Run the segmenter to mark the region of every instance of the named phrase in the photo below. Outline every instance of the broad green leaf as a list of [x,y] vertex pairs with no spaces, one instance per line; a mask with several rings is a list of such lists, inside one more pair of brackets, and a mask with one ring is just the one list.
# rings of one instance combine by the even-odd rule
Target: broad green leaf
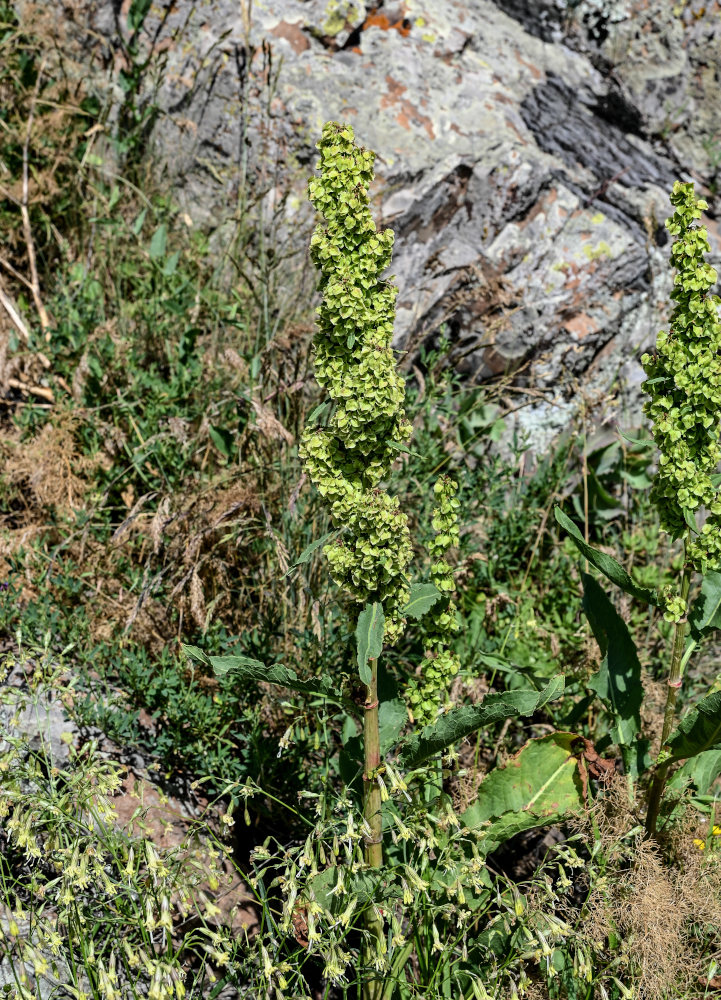
[[707,697],[699,703],[689,712],[669,738],[666,745],[672,752],[672,761],[689,759],[707,751],[721,749],[721,690]]
[[492,771],[481,784],[476,801],[461,817],[464,826],[481,832],[484,838],[480,846],[486,855],[514,835],[525,830],[558,822],[584,810],[587,798],[587,773],[581,754],[585,742],[575,734],[557,732],[545,737],[529,741],[507,764]]
[[631,746],[641,730],[640,712],[643,695],[640,664],[635,646],[626,625],[597,581],[588,574],[583,574],[583,607],[600,648],[603,658],[599,671],[590,678],[587,686],[597,694],[614,720],[611,736],[614,742],[620,746]]
[[405,703],[400,697],[381,701],[379,707],[379,728],[381,751],[381,755],[387,753],[389,749],[397,743],[400,733],[408,721],[408,711]]
[[655,763],[650,751],[650,740],[646,739],[640,739],[628,746],[622,747],[621,751],[624,764],[624,773],[631,776],[634,781],[651,768]]
[[191,659],[204,665],[209,666],[210,664],[210,660],[207,654],[200,648],[192,645],[181,643],[181,648],[186,655]]
[[369,659],[376,659],[381,655],[383,643],[384,625],[384,618],[382,605],[377,602],[366,606],[359,616],[356,630],[357,652],[357,660],[360,678],[363,683],[367,685],[371,682],[371,671],[368,665]]
[[[263,680],[267,679],[269,668],[262,662],[246,656],[240,655],[232,656],[208,656],[209,662],[217,677],[223,677],[231,671],[242,672],[247,674],[261,672]],[[290,670],[289,675],[295,676],[294,671]],[[277,667],[282,665],[273,665]]]
[[351,897],[356,899],[360,910],[372,900],[376,902],[390,901],[402,896],[402,890],[386,872],[368,870],[355,872],[343,865],[342,875],[344,892],[338,890],[339,866],[333,866],[321,872],[311,880],[312,893],[317,903],[332,914],[337,915],[345,909]]
[[688,780],[694,785],[699,795],[707,795],[713,783],[721,774],[721,748],[702,752],[696,756],[687,760],[673,775],[668,786],[683,785]]
[[689,615],[690,634],[697,643],[703,635],[713,630],[721,627],[721,572],[713,571],[706,574],[703,579],[699,593],[691,608]]
[[437,753],[483,727],[508,718],[531,715],[546,703],[559,697],[564,689],[564,678],[560,674],[550,680],[543,690],[518,690],[488,694],[479,706],[463,706],[453,709],[441,717],[435,724],[429,725],[403,742],[400,749],[399,764],[402,768],[409,769],[417,766]]
[[308,545],[303,551],[291,568],[308,562],[313,553],[319,548],[326,544],[339,534],[338,529],[325,534]]
[[441,592],[431,583],[419,583],[411,586],[409,602],[403,610],[403,614],[418,619],[427,613],[430,609],[442,596]]
[[656,606],[660,605],[660,600],[657,594],[653,591],[638,587],[633,582],[631,578],[619,563],[611,556],[598,550],[587,544],[580,531],[573,521],[557,506],[554,510],[555,518],[559,525],[567,531],[576,546],[588,562],[601,572],[611,581],[627,593],[641,601]]
[[227,458],[231,458],[233,453],[234,435],[227,429],[209,425],[209,435],[211,439],[220,452]]
[[161,224],[152,236],[149,248],[149,254],[152,260],[158,260],[165,255],[167,240],[167,225]]
[[698,533],[698,530],[695,516],[693,512],[687,508],[682,508],[683,517],[686,524],[693,532]]

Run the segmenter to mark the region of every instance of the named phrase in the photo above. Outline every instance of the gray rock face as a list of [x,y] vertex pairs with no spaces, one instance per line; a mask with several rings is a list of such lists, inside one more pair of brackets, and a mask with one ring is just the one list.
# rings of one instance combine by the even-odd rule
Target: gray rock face
[[[300,261],[314,221],[303,194],[322,126],[327,119],[349,121],[361,143],[377,151],[377,209],[382,222],[397,233],[393,268],[400,287],[395,345],[410,352],[447,330],[456,368],[479,380],[515,371],[518,388],[542,392],[532,421],[565,424],[579,385],[603,398],[620,379],[632,405],[643,373],[636,360],[664,322],[671,283],[664,220],[669,213],[668,190],[679,176],[715,190],[721,162],[721,22],[719,3],[677,0],[390,0],[378,3],[346,0],[212,0],[177,0],[161,34],[172,41],[159,99],[168,112],[154,136],[193,218],[206,223],[224,214],[245,187],[256,191],[284,244],[297,247]],[[96,15],[110,23],[103,1]],[[711,218],[711,238],[718,243],[718,228]]]

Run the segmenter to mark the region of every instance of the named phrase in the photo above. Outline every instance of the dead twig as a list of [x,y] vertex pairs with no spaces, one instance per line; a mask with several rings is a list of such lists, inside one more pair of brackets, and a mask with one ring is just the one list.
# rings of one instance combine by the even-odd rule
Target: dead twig
[[8,315],[11,321],[26,343],[29,341],[29,333],[25,324],[14,302],[4,290],[1,282],[0,284],[0,303],[3,307]]
[[23,150],[22,195],[20,206],[29,265],[30,271],[30,288],[46,341],[50,340],[50,319],[41,297],[36,257],[29,212],[29,151],[36,106],[45,64],[44,61],[38,72],[29,113]]

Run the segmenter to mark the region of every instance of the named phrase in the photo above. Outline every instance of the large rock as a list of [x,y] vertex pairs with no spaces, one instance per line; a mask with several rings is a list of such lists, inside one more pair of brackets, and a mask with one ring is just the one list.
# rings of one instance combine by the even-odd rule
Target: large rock
[[[303,195],[321,126],[328,118],[352,122],[359,141],[377,151],[377,204],[379,219],[397,232],[393,269],[399,284],[396,345],[411,352],[445,328],[453,344],[451,359],[458,369],[479,380],[516,372],[516,388],[535,401],[523,417],[529,425],[564,426],[583,386],[595,399],[620,385],[633,405],[642,375],[637,358],[666,319],[670,280],[664,219],[669,213],[668,192],[675,178],[693,178],[714,192],[721,161],[721,20],[718,2],[655,0],[412,0],[374,4],[353,0],[256,0],[252,5],[236,0],[177,1],[159,36],[171,40],[160,101],[168,113],[154,135],[191,217],[211,225],[247,190],[254,191],[283,246],[296,246],[300,262],[314,220]],[[103,0],[95,21],[108,35],[117,24]],[[714,218],[710,236],[719,242]]]

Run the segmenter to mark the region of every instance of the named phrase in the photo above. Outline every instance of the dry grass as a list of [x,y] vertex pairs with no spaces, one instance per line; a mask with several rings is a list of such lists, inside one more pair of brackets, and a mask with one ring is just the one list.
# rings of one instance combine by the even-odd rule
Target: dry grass
[[90,473],[99,466],[98,460],[82,455],[75,444],[74,435],[77,419],[68,413],[58,413],[53,421],[46,424],[35,438],[21,442],[6,438],[2,443],[7,454],[2,473],[9,483],[21,490],[28,505],[41,509],[51,508],[64,514],[70,514],[85,506],[87,494],[91,488]]
[[[642,832],[630,833],[638,826],[639,804],[630,798],[625,779],[619,776],[610,785],[593,812],[607,865],[604,876],[592,890],[587,903],[585,923],[589,935],[597,944],[613,933],[621,939],[621,951],[638,986],[640,1000],[662,1000],[683,991],[689,996],[704,994],[700,983],[713,956],[708,953],[709,935],[715,935],[716,959],[721,960],[721,854],[700,852],[692,842],[699,834],[698,815],[689,810],[685,818],[670,831],[662,845],[643,839]],[[589,838],[592,834],[590,824],[584,830]]]

